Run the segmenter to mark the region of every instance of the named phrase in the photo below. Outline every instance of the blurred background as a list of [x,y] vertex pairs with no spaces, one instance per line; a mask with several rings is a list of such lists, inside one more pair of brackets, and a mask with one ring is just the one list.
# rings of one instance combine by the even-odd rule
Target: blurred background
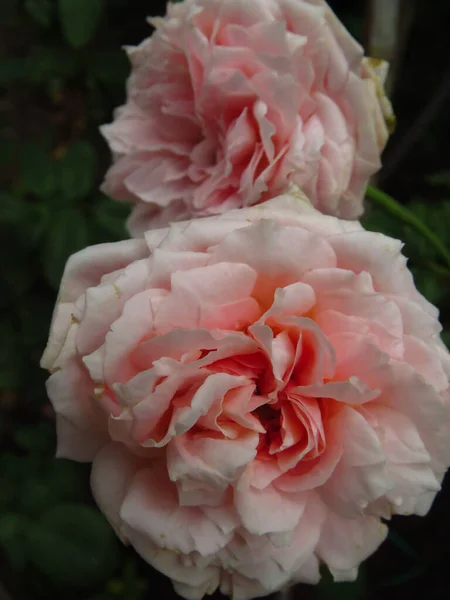
[[[165,13],[165,2],[142,0],[0,0],[0,265],[0,600],[39,600],[54,597],[64,600],[119,600],[176,599],[169,582],[140,560],[133,551],[122,546],[94,505],[89,491],[89,467],[55,459],[54,415],[45,395],[45,374],[37,365],[46,341],[49,323],[64,263],[70,254],[89,244],[125,238],[124,222],[129,207],[106,198],[97,190],[110,160],[107,148],[98,131],[99,125],[110,120],[113,108],[123,103],[128,64],[121,46],[136,44],[152,32],[144,17]],[[450,132],[450,2],[438,0],[376,0],[371,2],[336,0],[329,3],[353,34],[375,57],[390,58],[393,66],[388,84],[398,123],[384,156],[384,167],[376,183],[414,211],[450,248],[450,169],[448,140]],[[399,596],[436,600],[450,598],[448,567],[450,563],[450,483],[446,482],[427,518],[393,518],[389,540],[365,563],[355,584],[331,584],[328,578],[318,587],[298,586],[291,592],[290,599],[375,600]],[[433,249],[411,229],[369,204],[364,219],[365,226],[403,239],[417,285],[427,298],[440,307],[444,330],[450,330],[450,271],[443,267]]]

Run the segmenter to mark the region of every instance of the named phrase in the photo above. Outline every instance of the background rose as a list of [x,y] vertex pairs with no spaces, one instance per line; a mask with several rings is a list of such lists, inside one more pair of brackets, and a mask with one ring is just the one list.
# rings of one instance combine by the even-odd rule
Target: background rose
[[114,164],[105,176],[104,191],[115,198],[137,203],[129,224],[130,231],[135,234],[190,215],[207,215],[257,203],[284,191],[288,179],[303,189],[320,211],[351,219],[361,215],[363,195],[368,179],[380,166],[380,152],[388,138],[384,117],[391,111],[375,71],[362,62],[363,51],[322,0],[188,0],[180,4],[168,5],[167,17],[150,20],[157,31],[139,46],[128,50],[132,66],[126,105],[117,110],[115,122],[101,127],[114,155]]
[[145,239],[92,247],[73,256],[67,265],[42,366],[52,371],[47,389],[58,418],[58,456],[93,462],[92,485],[96,499],[122,539],[128,540],[147,561],[172,578],[177,591],[187,598],[197,598],[218,588],[238,599],[263,595],[293,581],[317,582],[319,560],[326,563],[337,580],[354,579],[359,563],[376,549],[387,533],[380,519],[396,514],[426,514],[450,460],[448,386],[449,356],[440,340],[436,309],[416,291],[398,241],[319,213],[298,196],[282,196],[260,206],[147,232]]

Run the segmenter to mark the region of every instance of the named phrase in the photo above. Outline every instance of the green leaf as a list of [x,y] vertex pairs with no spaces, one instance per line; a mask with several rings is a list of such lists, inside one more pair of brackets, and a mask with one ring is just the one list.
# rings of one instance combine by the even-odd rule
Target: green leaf
[[443,171],[445,172],[438,173],[428,177],[427,179],[429,183],[433,185],[440,186],[444,186],[448,188],[450,188],[450,171]]
[[31,516],[40,516],[46,511],[67,502],[84,502],[89,496],[89,473],[85,466],[62,459],[54,460],[56,438],[53,434],[49,435],[47,440],[33,439],[28,431],[25,436],[32,439],[15,440],[22,448],[26,442],[28,455],[26,459],[26,476],[19,485],[18,502],[23,512]]
[[434,276],[428,269],[420,268],[412,268],[411,271],[413,275],[415,284],[420,292],[433,304],[437,305],[441,300],[446,289],[442,285],[441,281]]
[[[29,258],[30,257],[23,257],[23,261],[20,256],[15,256],[8,264],[4,264],[0,277],[0,284],[10,297],[10,300],[17,301],[18,297],[22,295],[34,282],[37,275]],[[0,296],[0,301],[3,300]]]
[[26,143],[23,148],[21,155],[20,167],[21,183],[25,190],[38,196],[45,198],[52,194],[55,190],[56,183],[55,166],[54,162],[43,144]]
[[86,44],[92,37],[101,19],[105,4],[104,0],[58,0],[59,15],[63,32],[67,40],[73,47],[78,48]]
[[87,74],[86,83],[88,92],[86,100],[86,104],[89,118],[96,126],[99,125],[109,118],[110,114],[107,108],[106,95],[99,82],[95,76]]
[[95,220],[104,230],[110,234],[117,240],[121,240],[127,238],[127,233],[125,228],[125,224],[130,212],[130,206],[125,203],[114,201],[102,195],[100,199],[93,204],[93,215]]
[[26,548],[25,541],[29,525],[28,520],[21,515],[12,513],[0,514],[0,543],[13,568],[20,570],[24,568],[27,562]]
[[[0,288],[3,292],[0,296],[0,303],[13,301],[16,302],[18,297],[32,285],[36,277],[36,273],[30,260],[23,248],[13,241],[17,242],[20,237],[20,227],[13,230],[7,231],[3,238],[3,242],[6,247],[0,251],[0,261],[2,265],[0,272]],[[13,232],[16,236],[16,240],[11,240],[11,235],[7,235]]]
[[2,0],[2,3],[0,13],[0,24],[9,26],[16,25],[19,21],[19,0]]
[[[140,600],[145,597],[149,586],[148,578],[140,577],[136,561],[134,556],[130,555],[123,569],[120,581],[122,583],[123,593],[123,597],[124,597],[130,600]],[[110,583],[110,590],[112,591],[111,586],[114,582],[114,579]]]
[[21,376],[20,369],[14,365],[14,368],[7,368],[4,364],[0,364],[0,390],[11,390],[18,389],[21,385],[22,381]]
[[55,508],[47,512],[30,529],[28,544],[28,550],[31,562],[57,587],[64,588],[68,586],[78,589],[87,588],[103,581],[112,575],[117,564],[118,554],[118,544],[112,529],[100,513],[95,510],[82,505],[66,504]]
[[33,411],[35,415],[38,410],[41,414],[45,408],[48,412],[48,406],[49,402],[45,387],[48,375],[44,370],[39,368],[37,360],[31,366],[32,366],[27,373],[26,383],[26,387],[21,390],[21,401],[23,406],[27,408],[28,411]]
[[6,509],[12,508],[14,502],[15,496],[15,490],[11,484],[11,482],[7,480],[2,480],[0,477],[0,514]]
[[62,503],[84,501],[89,497],[88,492],[89,473],[84,466],[67,460],[54,460],[56,436],[53,434],[54,424],[45,423],[47,431],[47,438],[42,440],[43,429],[33,438],[33,431],[25,431],[22,437],[15,435],[15,441],[17,445],[27,451],[28,455],[23,459],[25,476],[17,485],[17,498],[15,506],[19,505],[21,510],[29,516],[38,517],[51,508],[62,505]]
[[49,324],[51,319],[53,308],[53,301],[41,294],[37,293],[24,294],[20,299],[17,308],[17,314],[19,321],[21,333],[21,337],[31,359],[37,363],[39,360],[47,340]]
[[125,595],[124,594],[124,583],[122,580],[118,579],[114,579],[108,582],[108,588],[109,592],[115,596]]
[[90,142],[81,140],[74,143],[67,151],[59,163],[59,186],[64,198],[69,201],[73,201],[84,197],[89,193],[93,186],[96,172],[96,153]]
[[52,0],[26,0],[24,7],[30,16],[40,25],[45,28],[50,27],[53,18],[54,10],[54,6]]
[[[407,206],[414,214],[443,244],[447,244],[450,240],[448,233],[448,221],[450,214],[448,203],[444,201],[436,201],[432,202],[415,199]],[[408,245],[408,250],[412,258],[417,259],[417,262],[423,262],[437,257],[435,246],[429,243],[425,236],[422,235],[418,236],[415,227],[407,224],[404,228],[404,233],[401,237]]]
[[114,50],[107,50],[96,52],[90,56],[90,61],[88,65],[89,73],[101,82],[107,85],[116,85],[123,89],[124,82],[128,75],[130,68],[129,61],[124,51],[116,49]]
[[51,423],[44,422],[31,426],[20,426],[14,433],[13,440],[20,448],[29,452],[34,452],[42,455],[50,450],[53,455],[54,447],[54,437],[53,433],[54,427]]
[[400,204],[393,198],[379,189],[369,185],[366,191],[366,196],[388,213],[402,222],[410,226],[423,236],[445,262],[450,266],[450,252],[446,247],[438,236],[411,210]]
[[31,280],[37,275],[32,272],[32,262],[29,256],[29,252],[39,242],[44,232],[47,228],[48,220],[50,214],[47,202],[28,202],[23,199],[23,195],[18,188],[12,193],[8,193],[9,197],[0,208],[0,226],[3,222],[3,243],[0,247],[0,261],[2,261],[2,268],[0,272],[0,277],[10,270],[13,281],[11,286],[16,287],[14,280],[14,271],[18,270],[26,272],[32,275]]
[[4,167],[4,166],[9,164],[14,158],[16,153],[17,145],[16,141],[10,139],[4,138],[6,139],[0,139],[0,168]]
[[9,481],[11,485],[18,485],[26,474],[26,460],[22,457],[17,456],[10,452],[5,452],[0,457],[0,479],[3,481]]
[[23,382],[22,363],[22,356],[21,356],[17,333],[8,319],[6,319],[0,323],[0,338],[2,342],[0,346],[0,390],[11,390],[19,388]]
[[48,490],[54,501],[60,503],[65,502],[84,501],[89,489],[89,466],[64,459],[57,459],[50,462],[45,479]]
[[37,516],[41,514],[53,504],[53,499],[50,495],[45,479],[44,480],[40,474],[35,474],[31,468],[30,472],[26,480],[24,481],[20,496],[20,509],[26,514],[30,516]]
[[87,224],[83,215],[77,209],[69,208],[64,210],[56,211],[52,218],[48,232],[44,253],[44,273],[49,283],[56,289],[58,289],[65,264],[70,255],[85,247],[88,242],[88,233]]
[[8,192],[0,192],[0,225],[6,226],[17,225],[27,217],[28,213],[28,205],[20,198]]
[[366,210],[361,219],[361,223],[365,229],[375,232],[381,232],[392,237],[398,238],[402,237],[403,227],[399,222],[389,214],[381,210],[377,206],[368,205]]
[[0,63],[0,85],[4,86],[15,80],[20,79],[24,77],[25,73],[26,60],[21,58],[9,58],[7,59],[2,59]]
[[79,58],[74,50],[65,46],[38,45],[33,46],[27,59],[27,79],[33,83],[52,82],[56,79],[65,80],[75,76],[79,68]]
[[12,454],[8,453],[4,453],[0,458],[0,514],[9,509],[14,507],[14,503],[19,486],[22,479],[22,471],[23,459]]

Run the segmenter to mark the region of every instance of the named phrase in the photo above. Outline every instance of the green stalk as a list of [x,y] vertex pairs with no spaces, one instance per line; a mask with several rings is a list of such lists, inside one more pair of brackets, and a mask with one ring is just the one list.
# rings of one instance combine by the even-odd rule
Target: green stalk
[[428,262],[423,263],[423,266],[427,268],[435,273],[440,276],[446,278],[450,278],[450,269],[438,263],[428,261]]
[[435,249],[440,256],[450,268],[450,253],[437,235],[414,214],[411,210],[400,204],[393,198],[379,189],[369,185],[366,191],[366,197],[379,206],[384,210],[412,227],[425,238]]

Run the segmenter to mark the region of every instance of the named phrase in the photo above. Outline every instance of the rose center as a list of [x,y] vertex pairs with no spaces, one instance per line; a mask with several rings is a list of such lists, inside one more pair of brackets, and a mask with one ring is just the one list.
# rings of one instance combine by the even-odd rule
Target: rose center
[[267,451],[268,453],[273,446],[278,446],[281,442],[281,412],[277,406],[266,404],[254,410],[252,414],[256,416],[265,430],[265,434],[260,434],[260,438],[258,448],[258,452]]

